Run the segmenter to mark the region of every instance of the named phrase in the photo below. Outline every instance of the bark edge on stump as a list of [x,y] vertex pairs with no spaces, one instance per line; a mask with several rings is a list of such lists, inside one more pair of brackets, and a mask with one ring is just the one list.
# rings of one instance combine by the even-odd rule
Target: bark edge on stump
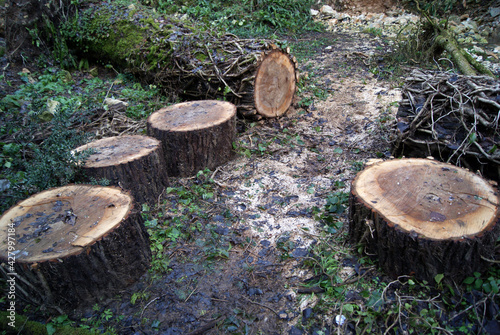
[[485,180],[467,170],[451,165],[427,159],[401,159],[387,161],[370,166],[358,174],[352,183],[349,204],[349,238],[352,243],[364,245],[367,253],[376,256],[382,269],[391,276],[412,275],[419,279],[434,283],[435,275],[444,274],[445,279],[460,282],[475,271],[482,272],[488,265],[487,259],[494,259],[496,238],[500,235],[500,216],[498,192]]
[[140,135],[125,135],[100,139],[79,147],[74,150],[77,152],[88,150],[94,150],[84,163],[83,168],[87,176],[93,178],[97,181],[102,179],[106,179],[110,181],[111,185],[121,187],[125,189],[130,190],[135,200],[139,204],[145,202],[151,204],[155,204],[163,191],[169,184],[166,164],[162,144],[159,140],[148,136]]
[[147,121],[147,134],[160,140],[163,144],[169,176],[177,176],[184,177],[192,175],[205,168],[212,169],[229,161],[233,154],[232,146],[236,133],[236,106],[228,102],[213,100],[201,100],[176,104],[159,110],[150,115]]
[[8,278],[14,278],[16,286],[16,295],[35,305],[41,305],[67,313],[79,306],[89,306],[103,298],[108,298],[140,278],[148,268],[151,260],[148,235],[139,212],[133,210],[133,200],[129,193],[117,188],[86,185],[70,185],[62,187],[46,190],[20,202],[4,213],[0,218],[0,257],[2,274]]

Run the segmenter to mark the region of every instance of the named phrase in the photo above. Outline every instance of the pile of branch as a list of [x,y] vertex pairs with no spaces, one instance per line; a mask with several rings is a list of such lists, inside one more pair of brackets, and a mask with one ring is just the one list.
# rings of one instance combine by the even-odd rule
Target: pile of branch
[[394,143],[394,154],[398,156],[403,155],[420,157],[430,155],[443,161],[466,167],[474,170],[478,169],[482,170],[481,166],[494,164],[500,167],[500,133],[499,129],[500,109],[500,81],[486,76],[463,76],[452,73],[414,70],[407,79],[403,92],[403,97],[397,115],[397,138]]

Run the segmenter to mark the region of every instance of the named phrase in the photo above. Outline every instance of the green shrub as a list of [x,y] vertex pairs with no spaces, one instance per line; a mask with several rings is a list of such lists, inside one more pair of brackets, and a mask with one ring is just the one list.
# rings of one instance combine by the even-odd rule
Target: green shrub
[[209,26],[216,26],[243,37],[252,36],[267,36],[277,33],[296,33],[307,30],[320,30],[320,25],[314,22],[310,15],[310,8],[314,1],[308,0],[245,0],[238,2],[223,0],[210,1],[206,0],[195,0],[186,2],[178,0],[142,0],[142,3],[156,8],[161,12],[169,14],[177,13],[186,14],[195,21],[203,22]]

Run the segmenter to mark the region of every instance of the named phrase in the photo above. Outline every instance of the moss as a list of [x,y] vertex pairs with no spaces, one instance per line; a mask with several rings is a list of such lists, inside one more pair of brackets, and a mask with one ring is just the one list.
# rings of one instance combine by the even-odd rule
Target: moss
[[146,19],[141,19],[140,22],[146,25],[148,25],[148,24],[155,29],[158,30],[160,29],[159,23],[154,21],[154,19],[150,17]]
[[[15,326],[14,328],[9,325],[8,313],[5,311],[0,311],[0,329],[7,331],[5,334],[21,334],[44,335],[48,334],[47,330],[46,325],[39,322],[29,320],[26,316],[16,314],[15,319]],[[90,335],[95,334],[85,329],[81,328],[75,328],[68,325],[60,326],[55,326],[56,330],[55,335]]]
[[144,30],[130,22],[122,21],[114,25],[112,31],[107,39],[107,46],[103,49],[110,55],[115,55],[119,60],[124,60],[130,55],[133,50],[139,49],[144,42],[145,37]]

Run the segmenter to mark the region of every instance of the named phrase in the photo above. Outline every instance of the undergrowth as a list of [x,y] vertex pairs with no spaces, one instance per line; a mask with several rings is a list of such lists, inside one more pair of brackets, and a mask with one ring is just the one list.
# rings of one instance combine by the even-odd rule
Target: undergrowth
[[67,71],[49,67],[39,74],[20,73],[25,83],[12,94],[7,95],[0,100],[0,112],[4,121],[0,127],[0,187],[2,194],[0,201],[0,211],[4,211],[18,201],[44,189],[83,181],[84,177],[79,167],[89,153],[73,154],[72,150],[92,139],[93,134],[86,131],[88,124],[107,111],[103,101],[107,96],[121,99],[130,104],[124,114],[133,119],[143,119],[156,110],[164,106],[166,99],[161,97],[157,88],[152,86],[146,87],[132,81],[130,77],[121,75],[104,80],[82,72],[71,73]]
[[140,0],[143,4],[155,7],[158,11],[169,14],[177,13],[189,16],[196,21],[201,22],[209,26],[216,26],[242,37],[259,36],[270,36],[276,34],[295,34],[307,30],[322,30],[321,26],[313,21],[309,11],[314,1],[309,0],[245,0],[238,2],[223,0],[212,1],[202,0],[189,1],[169,0]]
[[[211,171],[207,169],[198,172],[195,178],[184,182],[179,182],[166,188],[162,202],[154,208],[143,204],[142,213],[150,238],[153,257],[151,268],[151,272],[154,278],[169,272],[170,260],[168,256],[170,250],[174,249],[180,244],[194,243],[201,251],[199,260],[209,263],[216,260],[229,258],[229,251],[233,247],[221,235],[216,233],[216,229],[224,229],[224,225],[230,227],[236,219],[228,209],[222,206],[218,200],[215,183],[211,176]],[[221,222],[218,226],[216,222]]]

